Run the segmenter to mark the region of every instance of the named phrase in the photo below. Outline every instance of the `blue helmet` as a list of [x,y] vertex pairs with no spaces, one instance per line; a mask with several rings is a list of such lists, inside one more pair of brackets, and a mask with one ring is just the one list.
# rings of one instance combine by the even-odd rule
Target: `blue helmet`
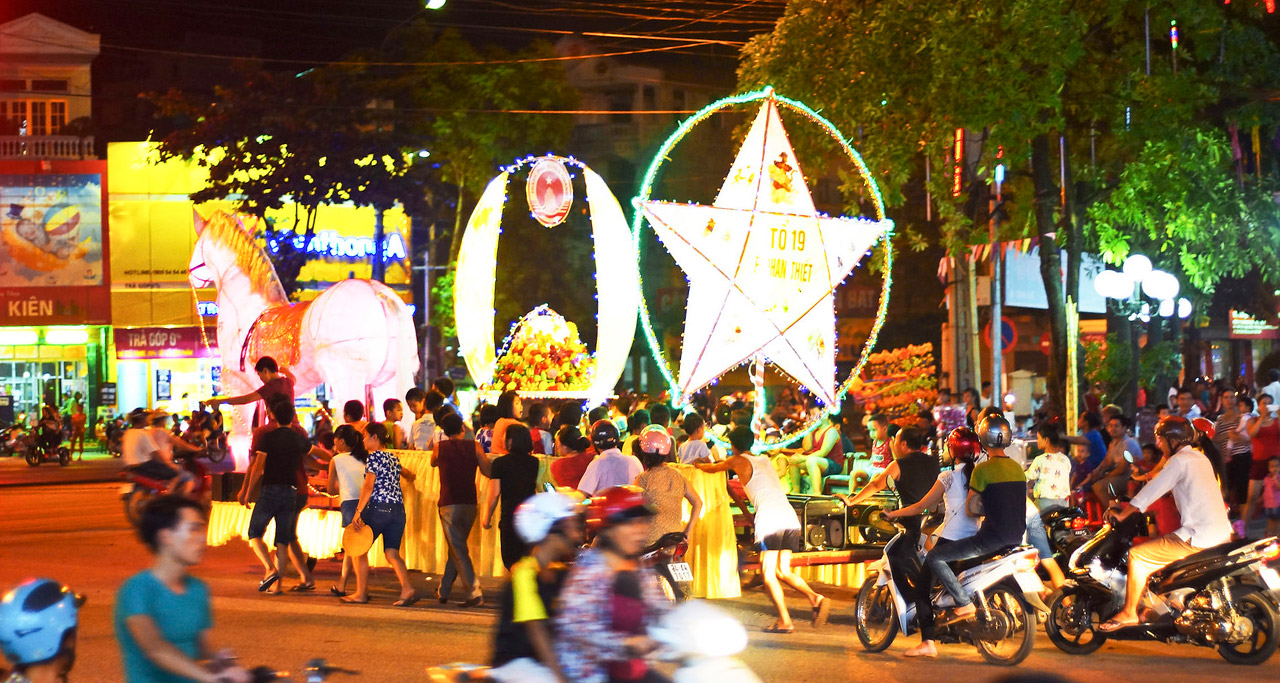
[[29,579],[6,594],[0,602],[0,650],[12,665],[30,665],[50,660],[62,654],[65,636],[76,629],[78,621],[78,610],[85,599],[63,585],[48,579]]

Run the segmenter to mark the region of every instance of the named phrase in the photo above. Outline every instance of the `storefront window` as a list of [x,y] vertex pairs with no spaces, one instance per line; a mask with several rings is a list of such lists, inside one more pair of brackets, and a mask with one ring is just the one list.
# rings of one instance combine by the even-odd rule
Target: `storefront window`
[[88,396],[87,367],[83,361],[26,362],[22,361],[0,361],[0,385],[6,394],[13,396],[15,413],[37,414],[44,396],[51,396],[60,407],[65,395],[77,392]]

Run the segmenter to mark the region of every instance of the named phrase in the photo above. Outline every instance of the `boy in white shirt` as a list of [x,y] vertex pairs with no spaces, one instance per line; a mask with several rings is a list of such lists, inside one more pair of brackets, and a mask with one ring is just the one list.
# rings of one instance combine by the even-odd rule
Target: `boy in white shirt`
[[1072,461],[1064,452],[1066,443],[1055,424],[1042,424],[1036,429],[1037,447],[1044,452],[1035,458],[1026,472],[1026,476],[1029,492],[1037,508],[1042,512],[1052,507],[1067,507],[1071,491],[1070,481]]

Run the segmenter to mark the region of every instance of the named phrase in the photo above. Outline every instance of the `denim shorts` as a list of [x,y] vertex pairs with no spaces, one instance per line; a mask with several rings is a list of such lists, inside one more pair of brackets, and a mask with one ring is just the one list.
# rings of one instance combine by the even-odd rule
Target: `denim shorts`
[[280,485],[268,485],[263,487],[251,514],[248,530],[249,539],[262,539],[270,520],[275,519],[275,533],[274,544],[278,546],[297,541],[296,528],[298,516],[296,505],[296,487]]
[[359,503],[358,499],[353,499],[340,502],[341,520],[342,526],[345,528],[351,524]]
[[361,516],[364,523],[373,530],[375,541],[378,536],[382,536],[383,540],[384,550],[399,549],[401,544],[406,524],[406,514],[402,503],[374,503],[370,502],[366,506]]

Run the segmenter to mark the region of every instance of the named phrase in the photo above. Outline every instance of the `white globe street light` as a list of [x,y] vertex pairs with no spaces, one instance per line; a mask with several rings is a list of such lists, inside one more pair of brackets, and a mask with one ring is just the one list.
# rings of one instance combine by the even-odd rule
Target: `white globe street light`
[[1179,318],[1188,319],[1193,311],[1192,304],[1187,298],[1180,298],[1177,303],[1177,314]]
[[1121,272],[1112,270],[1103,270],[1095,277],[1094,284],[1095,291],[1105,298],[1122,299],[1129,299],[1134,293],[1134,281]]
[[1141,254],[1133,254],[1126,258],[1122,266],[1122,272],[1134,282],[1142,282],[1153,269],[1153,265],[1149,258]]
[[1159,302],[1158,315],[1161,317],[1168,318],[1173,316],[1175,312],[1175,302],[1171,299],[1165,299]]
[[1142,290],[1148,297],[1160,301],[1177,299],[1180,287],[1177,278],[1173,275],[1164,271],[1154,270],[1142,280]]
[[426,0],[424,7],[429,10],[435,10],[443,8],[448,0]]

